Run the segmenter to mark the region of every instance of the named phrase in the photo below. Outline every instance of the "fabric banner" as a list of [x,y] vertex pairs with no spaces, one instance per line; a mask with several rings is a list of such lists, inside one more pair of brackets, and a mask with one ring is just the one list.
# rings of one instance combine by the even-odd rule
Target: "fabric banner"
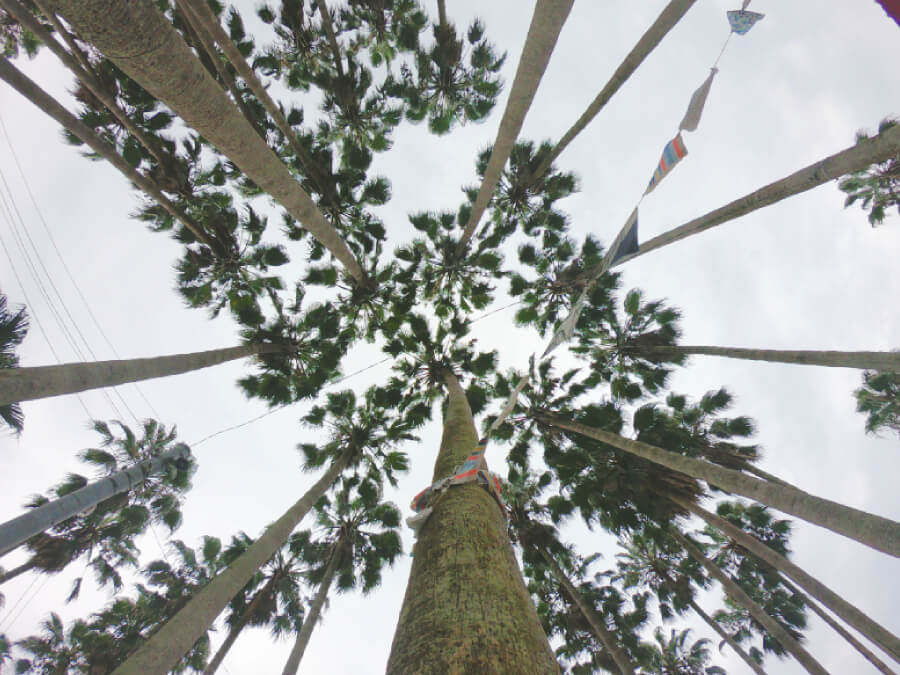
[[510,395],[500,412],[487,431],[486,436],[502,425],[514,408],[517,401],[518,396],[528,383],[529,375],[524,375],[519,381],[515,388]]
[[746,10],[732,10],[727,12],[728,21],[733,32],[739,35],[744,35],[760,20],[766,15],[759,13]]
[[674,167],[679,162],[689,153],[686,148],[680,133],[665,146],[660,160],[656,170],[653,175],[644,194],[649,194],[658,184]]
[[591,288],[590,284],[581,294],[572,307],[569,314],[560,325],[541,357],[543,359],[561,344],[570,340],[574,334],[575,328],[587,298],[588,293]]
[[680,130],[693,132],[698,128],[704,107],[712,85],[713,80],[719,69],[713,67],[709,75],[702,85],[695,91],[690,100],[688,108],[679,126]]
[[608,264],[604,264],[604,272],[615,264],[618,260],[639,250],[638,235],[638,208],[635,208],[627,221],[614,241],[607,254],[609,260]]
[[900,26],[900,0],[877,0],[877,1],[888,15]]

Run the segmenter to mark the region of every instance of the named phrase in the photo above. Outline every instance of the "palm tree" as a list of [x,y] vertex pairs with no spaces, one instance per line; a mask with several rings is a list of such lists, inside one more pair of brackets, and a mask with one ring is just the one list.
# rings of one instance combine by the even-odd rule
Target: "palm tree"
[[[25,339],[29,326],[29,322],[26,309],[23,305],[13,312],[8,307],[7,295],[0,293],[0,384],[8,376],[7,370],[13,370],[18,368],[19,360],[15,350]],[[15,403],[0,403],[0,419],[18,435],[24,429],[24,416],[20,406]]]
[[[845,208],[859,201],[863,210],[869,209],[868,221],[874,227],[883,223],[886,215],[886,210],[896,206],[900,213],[900,152],[893,156],[877,163],[873,163],[870,167],[854,171],[840,181],[839,188],[846,193]],[[898,125],[898,119],[886,118],[879,123],[879,134]],[[868,140],[870,136],[861,130],[857,135],[857,143]]]
[[[249,122],[234,107],[168,22],[154,7],[141,5],[118,6],[114,11],[98,0],[96,4],[64,0],[57,6],[64,18],[75,28],[79,35],[93,44],[136,81],[166,104],[228,157],[261,189],[270,194],[328,250],[339,260],[354,278],[362,280],[362,270],[344,241],[279,159],[253,129]],[[192,86],[179,88],[171,85],[177,81],[192,82]]]
[[657,644],[649,659],[650,666],[647,672],[656,675],[725,675],[725,670],[717,666],[708,665],[710,658],[708,646],[710,640],[703,638],[689,643],[690,628],[681,631],[671,630],[669,638],[666,638],[661,628],[657,627],[653,633]]
[[198,352],[139,359],[60,364],[61,365],[18,368],[0,374],[0,405],[74,393],[88,390],[184,373],[251,356],[262,356],[272,354],[283,354],[286,348],[282,345],[257,342],[234,347]]
[[637,345],[634,349],[647,353],[681,358],[691,355],[705,355],[729,358],[792,364],[881,370],[895,372],[900,371],[900,351],[883,352],[867,351],[853,351],[779,350],[691,345],[653,345],[645,346]]
[[863,381],[862,386],[854,391],[857,402],[857,412],[865,413],[867,417],[865,428],[867,433],[876,433],[882,429],[887,428],[900,434],[900,374],[893,372],[868,372],[863,372]]
[[419,48],[419,35],[427,26],[429,19],[416,0],[402,0],[395,2],[384,2],[384,0],[350,0],[347,7],[341,9],[341,17],[349,27],[365,28],[367,32],[357,37],[360,42],[368,46],[372,65],[377,66],[385,62],[389,68],[397,52],[417,52]]
[[380,490],[365,489],[366,483],[362,482],[355,489],[350,482],[330,500],[324,497],[316,507],[319,537],[311,543],[307,552],[316,564],[309,577],[318,587],[283,671],[283,675],[295,675],[322,610],[332,584],[336,579],[338,591],[347,591],[359,586],[364,593],[372,592],[380,583],[382,570],[385,565],[392,565],[397,556],[402,553],[402,544],[397,530],[401,522],[401,514],[395,505],[381,500]]

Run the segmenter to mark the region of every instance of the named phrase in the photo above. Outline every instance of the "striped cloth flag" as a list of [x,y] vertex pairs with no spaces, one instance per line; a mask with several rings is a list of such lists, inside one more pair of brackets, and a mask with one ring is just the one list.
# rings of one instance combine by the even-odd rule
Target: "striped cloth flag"
[[657,185],[688,153],[680,132],[677,136],[668,143],[665,147],[656,170],[648,185],[644,195],[649,194]]

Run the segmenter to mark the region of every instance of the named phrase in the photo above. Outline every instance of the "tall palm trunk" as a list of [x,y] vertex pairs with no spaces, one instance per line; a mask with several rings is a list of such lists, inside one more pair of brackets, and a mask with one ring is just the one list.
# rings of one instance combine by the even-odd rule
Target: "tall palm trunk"
[[539,551],[558,583],[562,586],[572,602],[576,605],[589,624],[595,637],[609,653],[622,675],[633,675],[635,667],[626,653],[618,643],[617,638],[613,633],[606,629],[605,623],[592,606],[587,602],[582,594],[577,590],[568,577],[548,551],[543,549]]
[[282,345],[251,343],[240,346],[199,352],[135,359],[71,363],[49,366],[26,367],[0,370],[0,405],[11,403],[75,393],[88,390],[180,374],[259,354],[273,353],[283,351]]
[[900,557],[900,523],[778,484],[753,478],[738,471],[730,470],[709,462],[688,457],[645,443],[625,438],[619,435],[567,420],[545,412],[535,414],[540,422],[587,436],[670,469],[704,481],[719,488],[744,496],[838,533],[893,556]]
[[[659,248],[709,229],[818,186],[847,174],[866,169],[872,164],[886,161],[900,154],[900,124],[840,152],[818,161],[782,179],[772,183],[713,211],[640,244],[637,252],[619,258],[611,267],[618,266],[632,259]],[[581,279],[588,280],[603,273],[605,269],[599,264],[585,270]]]
[[812,675],[829,675],[828,671],[823,667],[774,619],[767,614],[740,586],[704,555],[700,549],[673,527],[669,531],[694,560],[701,564],[711,576],[719,582],[727,594],[739,605],[748,611],[754,619],[764,627],[766,631],[808,671]]
[[231,627],[225,640],[219,648],[213,658],[203,671],[203,675],[213,675],[221,665],[231,648],[234,644],[242,631],[247,625],[264,597],[271,592],[277,578],[276,576],[272,576],[260,590],[255,595],[250,603],[244,610],[240,616],[237,623]]
[[0,555],[7,553],[34,536],[114,496],[128,491],[144,482],[148,477],[165,469],[167,462],[190,456],[190,450],[187,445],[179,444],[178,446],[149,460],[140,462],[110,476],[98,480],[68,494],[46,503],[0,525]]
[[448,24],[448,18],[447,16],[445,0],[437,0],[439,21],[439,25],[444,29]]
[[674,497],[669,497],[673,502],[704,521],[710,526],[721,531],[739,545],[783,575],[791,578],[804,589],[847,623],[900,662],[900,639],[849,602],[789,560],[729,521],[687,500]]
[[871,351],[827,351],[805,350],[778,350],[709,346],[657,346],[642,349],[653,354],[676,355],[706,355],[737,359],[805,365],[866,369],[890,372],[900,372],[900,351],[883,352]]
[[711,617],[692,599],[689,602],[690,607],[723,639],[757,675],[766,675],[766,671],[738,644],[731,634],[722,627],[716,620]]
[[752,474],[765,481],[769,481],[781,485],[803,492],[800,488],[780,478],[761,469],[748,461],[745,466],[742,467],[742,471]]
[[533,15],[507,103],[477,197],[457,248],[457,256],[462,257],[493,195],[505,165],[514,146],[558,38],[560,32],[575,0],[537,0]]
[[552,164],[579,133],[581,133],[668,33],[674,27],[693,5],[696,0],[671,0],[621,63],[603,88],[580,117],[564,135],[532,175],[531,181],[537,181],[547,172]]
[[897,675],[870,650],[818,605],[783,577],[781,577],[781,582],[793,593],[800,597],[804,604],[808,607],[815,613],[827,624],[832,628],[881,672],[887,675]]
[[[481,485],[470,483],[448,489],[433,506],[433,512],[421,528],[415,547],[410,575],[387,666],[388,675],[416,673],[433,674],[459,672],[493,675],[558,673],[558,667],[517,564],[508,535],[505,518],[494,498]],[[433,481],[448,476],[475,449],[478,439],[468,401],[456,377],[448,371],[444,377],[448,393],[441,446],[436,460]]]
[[340,476],[347,465],[352,453],[348,451],[335,460],[322,477],[293,505],[276,521],[266,528],[264,532],[246,551],[191,598],[181,610],[165,624],[127,660],[114,671],[114,675],[162,675],[168,672],[178,661],[209,628],[217,617],[249,581],[262,565],[272,558],[306,514]]
[[182,223],[200,241],[212,247],[215,245],[204,231],[202,226],[165,196],[154,182],[133,168],[118,153],[115,148],[101,139],[98,135],[69,112],[35,83],[16,68],[6,58],[0,58],[0,77],[36,106],[85,143],[95,152],[109,162],[127,178],[155,200],[171,215]]
[[14,568],[1,574],[0,575],[0,585],[34,568],[36,564],[32,559]]
[[281,675],[295,675],[298,671],[301,660],[307,647],[313,631],[318,622],[320,616],[330,588],[339,566],[344,552],[345,544],[342,539],[333,551],[316,593],[311,603],[295,642]]
[[362,269],[346,243],[272,150],[234,106],[170,24],[151,3],[127,2],[123,0],[56,0],[56,4],[63,16],[83,39],[91,43],[150,93],[168,106],[240,168],[252,181],[276,200],[343,264],[349,274],[359,281],[365,277]]
[[344,74],[341,51],[336,35],[330,13],[327,7],[325,0],[317,0],[318,9],[324,30],[332,52],[333,58],[339,77],[343,78]]

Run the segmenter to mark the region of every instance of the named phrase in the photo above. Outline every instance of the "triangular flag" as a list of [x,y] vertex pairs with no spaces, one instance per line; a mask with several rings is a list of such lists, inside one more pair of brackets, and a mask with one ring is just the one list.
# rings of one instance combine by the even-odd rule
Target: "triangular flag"
[[572,307],[568,316],[562,322],[541,357],[542,360],[559,345],[571,339],[574,334],[575,328],[587,298],[588,293],[591,288],[591,284],[581,292],[581,294]]
[[513,410],[517,401],[518,396],[527,384],[529,379],[528,375],[524,375],[519,381],[515,388],[511,393],[503,408],[492,423],[485,436],[489,435],[493,431],[501,425]]
[[766,16],[763,14],[741,9],[743,10],[732,10],[727,12],[728,21],[733,32],[739,35],[745,35],[758,21]]
[[686,113],[679,126],[680,130],[688,131],[692,132],[696,130],[699,124],[703,110],[705,104],[714,78],[719,69],[713,67],[709,75],[702,85],[696,90],[692,96]]
[[900,0],[877,0],[887,14],[900,26]]
[[638,235],[638,210],[636,207],[614,242],[614,248],[611,248],[608,255],[612,254],[607,269],[615,264],[618,260],[639,250]]
[[677,136],[665,146],[660,160],[656,170],[647,187],[644,194],[649,194],[664,177],[671,171],[673,167],[685,157],[688,153],[680,132]]

